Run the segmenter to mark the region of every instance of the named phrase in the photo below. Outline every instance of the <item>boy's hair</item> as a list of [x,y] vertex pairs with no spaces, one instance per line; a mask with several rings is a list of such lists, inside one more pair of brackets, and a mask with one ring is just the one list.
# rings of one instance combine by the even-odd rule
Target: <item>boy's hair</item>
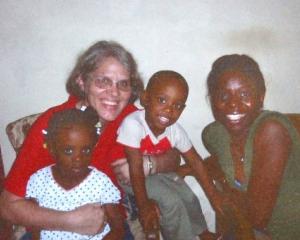
[[132,88],[132,95],[129,101],[131,103],[135,101],[143,89],[143,83],[139,74],[137,70],[137,65],[131,53],[118,43],[113,41],[99,41],[90,47],[78,57],[77,62],[68,79],[66,83],[66,88],[69,94],[73,95],[80,99],[84,99],[85,94],[79,86],[77,82],[78,77],[80,76],[85,84],[88,80],[90,74],[96,70],[103,61],[110,57],[114,58],[120,62],[128,72],[130,75],[130,81]]
[[211,96],[215,88],[218,83],[218,79],[223,73],[231,71],[235,71],[240,72],[246,76],[250,79],[255,82],[258,91],[262,94],[264,94],[266,89],[265,86],[265,81],[262,73],[257,62],[252,58],[246,55],[233,54],[231,55],[225,55],[219,58],[213,63],[212,68],[207,78],[207,83],[208,95]]
[[62,128],[73,125],[83,125],[89,127],[94,130],[95,135],[95,139],[99,138],[98,137],[96,126],[97,122],[98,124],[99,119],[98,115],[96,111],[90,107],[89,107],[84,110],[84,111],[74,108],[61,111],[54,113],[49,121],[48,126],[46,137],[48,141],[51,140],[55,139],[56,136],[58,131]]
[[182,82],[185,87],[188,93],[189,88],[186,80],[182,75],[175,71],[169,70],[162,70],[155,73],[151,76],[147,85],[146,90],[149,91],[155,84],[164,79],[168,79],[173,78],[171,79],[176,79]]

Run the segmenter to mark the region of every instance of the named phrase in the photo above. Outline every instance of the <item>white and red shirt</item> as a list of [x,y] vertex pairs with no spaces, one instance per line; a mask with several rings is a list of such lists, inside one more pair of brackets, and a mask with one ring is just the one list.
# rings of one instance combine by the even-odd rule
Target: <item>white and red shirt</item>
[[145,119],[145,110],[137,110],[126,117],[121,124],[118,130],[118,134],[117,141],[123,145],[139,149],[143,155],[150,155],[159,154],[163,153],[172,148],[176,148],[182,153],[186,152],[192,148],[192,144],[187,134],[180,124],[176,123],[166,128],[165,132],[157,137],[153,134],[147,123]]

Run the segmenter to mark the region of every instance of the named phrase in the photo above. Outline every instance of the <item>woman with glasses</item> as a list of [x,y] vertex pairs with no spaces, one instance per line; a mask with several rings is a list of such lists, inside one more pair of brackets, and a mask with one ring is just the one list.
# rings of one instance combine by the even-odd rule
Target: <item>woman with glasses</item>
[[[87,204],[69,212],[60,212],[39,207],[38,205],[24,198],[27,182],[30,176],[39,169],[54,163],[53,159],[44,143],[45,138],[44,134],[53,113],[71,108],[84,108],[91,105],[99,115],[100,136],[90,164],[108,175],[117,186],[116,178],[110,164],[116,160],[125,158],[123,147],[116,144],[116,132],[123,118],[137,109],[133,104],[143,87],[142,82],[138,73],[136,63],[132,55],[120,44],[110,41],[99,41],[86,50],[79,58],[66,83],[66,89],[70,95],[68,100],[62,104],[49,109],[39,117],[30,130],[5,182],[5,189],[0,198],[0,209],[3,217],[13,223],[30,227],[35,227],[43,229],[68,231],[92,235],[102,230],[105,220],[105,213],[99,204]],[[164,169],[168,159],[178,157],[176,153],[171,151],[162,157],[164,161]],[[130,239],[129,234],[125,239]]]

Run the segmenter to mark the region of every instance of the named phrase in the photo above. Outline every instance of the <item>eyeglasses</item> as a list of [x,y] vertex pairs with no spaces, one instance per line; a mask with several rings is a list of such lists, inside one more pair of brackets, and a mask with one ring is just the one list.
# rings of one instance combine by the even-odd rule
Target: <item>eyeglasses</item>
[[114,83],[118,90],[127,92],[131,90],[131,84],[130,80],[123,80],[117,81],[115,82],[110,79],[106,77],[98,77],[96,78],[91,78],[94,83],[96,86],[97,87],[103,89],[110,89],[113,87]]

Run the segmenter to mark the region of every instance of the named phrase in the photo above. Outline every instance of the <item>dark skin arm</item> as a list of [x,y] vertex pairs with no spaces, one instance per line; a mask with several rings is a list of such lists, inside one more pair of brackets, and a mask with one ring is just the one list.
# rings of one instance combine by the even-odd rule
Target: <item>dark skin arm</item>
[[180,165],[181,160],[180,156],[180,152],[176,149],[173,148],[173,149],[168,150],[166,153],[153,156],[151,156],[152,161],[156,162],[155,163],[154,165],[155,167],[154,172],[156,173],[160,173],[175,172],[178,168]]
[[188,164],[184,164],[180,166],[179,166],[176,171],[177,174],[182,178],[186,177],[187,176],[193,176],[194,174],[193,170],[192,169]]
[[[115,204],[106,204],[102,206],[106,214],[107,220],[110,226],[110,232],[102,239],[107,240],[116,240],[123,239],[125,234],[124,223],[125,221],[121,214],[119,210],[119,206]],[[32,240],[39,240],[40,238],[40,230],[38,229],[32,229],[31,232],[32,236]]]
[[125,230],[124,225],[125,219],[121,216],[119,205],[115,204],[104,204],[103,207],[105,211],[107,218],[107,220],[110,226],[110,231],[104,238],[104,240],[116,240],[123,239],[125,234]]
[[131,182],[136,201],[139,212],[139,219],[147,237],[154,232],[157,232],[159,229],[159,208],[153,200],[149,199],[146,191],[145,180],[145,176],[143,166],[142,155],[138,149],[131,148],[129,147],[125,147],[125,150],[129,164],[129,170],[131,178]]
[[223,212],[221,205],[222,205],[222,200],[220,196],[217,192],[212,182],[207,173],[207,171],[203,163],[203,159],[201,157],[197,152],[193,146],[190,150],[182,154],[186,162],[191,168],[194,174],[194,176],[202,187],[211,203],[214,208],[217,212],[222,214]]
[[[228,186],[223,184],[226,182],[224,174],[218,162],[218,160],[216,156],[212,155],[203,160],[203,163],[206,169],[208,177],[210,178],[210,182],[214,180],[218,182],[218,184],[221,184],[220,187],[224,188]],[[177,174],[183,178],[187,176],[194,176],[194,173],[191,167],[187,164],[182,164],[184,165],[179,166],[176,172]]]
[[291,149],[291,140],[286,129],[278,122],[274,120],[263,123],[257,131],[254,142],[253,170],[249,182],[248,193],[250,217],[255,228],[260,229],[264,229],[267,225],[270,219],[275,204],[285,168]]
[[229,187],[229,185],[223,180],[224,178],[223,174],[215,156],[211,156],[207,161],[208,168],[214,179],[222,183],[224,198],[233,211],[234,217],[238,216],[243,219],[244,225],[251,224],[254,229],[261,230],[266,228],[271,217],[276,201],[278,192],[290,151],[291,141],[287,131],[279,122],[272,120],[264,123],[257,129],[253,145],[253,160],[251,176],[249,180],[248,191],[245,193],[241,192]]
[[[181,160],[179,151],[175,149],[171,149],[166,152],[166,153],[153,156],[151,156],[151,160],[153,161],[154,169],[153,167],[152,173],[174,172],[178,169]],[[130,184],[129,169],[128,163],[127,159],[123,158],[116,161],[112,164],[112,166],[116,175],[118,179],[118,180],[124,184]],[[144,173],[146,177],[149,174],[148,169],[144,169]],[[148,160],[146,157],[144,161]]]

